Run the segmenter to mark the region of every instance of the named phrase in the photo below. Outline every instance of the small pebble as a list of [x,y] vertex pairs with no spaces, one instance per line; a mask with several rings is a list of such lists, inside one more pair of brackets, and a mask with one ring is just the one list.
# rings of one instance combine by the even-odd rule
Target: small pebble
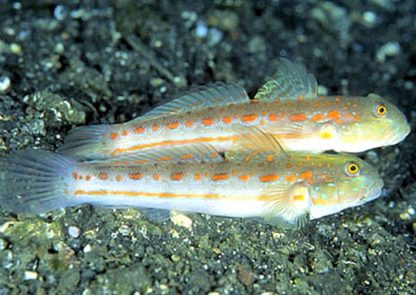
[[5,75],[1,75],[3,76],[0,76],[0,92],[5,92],[9,89],[11,85],[11,81],[9,77]]
[[173,223],[178,226],[184,227],[191,231],[192,228],[192,219],[191,219],[187,216],[181,213],[174,211],[171,212],[171,216],[170,218]]
[[69,226],[68,231],[69,236],[70,236],[74,238],[75,238],[79,237],[80,233],[80,229],[78,227],[74,226]]
[[24,280],[36,280],[38,277],[38,273],[33,271],[25,271],[24,274]]
[[88,253],[91,252],[92,248],[91,245],[87,244],[84,248],[83,251],[84,253]]

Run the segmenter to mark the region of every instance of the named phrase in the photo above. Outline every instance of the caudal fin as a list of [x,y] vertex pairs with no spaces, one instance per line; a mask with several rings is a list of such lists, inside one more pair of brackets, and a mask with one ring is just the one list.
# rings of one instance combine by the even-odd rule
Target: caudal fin
[[59,153],[70,157],[74,159],[81,160],[98,160],[106,158],[110,156],[110,152],[108,144],[105,140],[105,134],[107,134],[109,130],[109,125],[93,125],[89,126],[83,126],[72,129],[66,137],[64,143],[58,150]]
[[38,150],[28,150],[18,152],[8,158],[0,159],[0,206],[16,213],[21,212],[36,214],[76,204],[65,192],[69,174],[76,162],[65,157],[51,152]]

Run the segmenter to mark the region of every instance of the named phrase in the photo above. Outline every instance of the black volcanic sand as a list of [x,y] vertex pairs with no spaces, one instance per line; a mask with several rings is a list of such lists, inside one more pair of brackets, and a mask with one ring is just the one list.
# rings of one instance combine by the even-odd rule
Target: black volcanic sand
[[[385,0],[332,2],[310,1],[267,1],[219,0],[207,5],[199,1],[158,1],[91,1],[20,1],[0,1],[0,150],[3,157],[11,152],[31,147],[53,150],[60,146],[68,130],[78,125],[127,121],[195,86],[217,81],[242,83],[251,94],[275,71],[272,65],[280,55],[303,62],[317,77],[321,93],[365,95],[371,92],[387,97],[402,109],[415,128],[416,28],[414,0],[395,1]],[[156,222],[144,217],[139,210],[111,210],[81,206],[34,217],[13,214],[5,211],[0,212],[0,294],[173,294],[177,293],[198,294],[414,294],[415,286],[416,174],[415,137],[413,133],[400,145],[367,152],[361,156],[378,167],[386,183],[386,197],[360,207],[309,223],[303,230],[292,232],[253,221],[197,215],[177,216],[163,222]]]

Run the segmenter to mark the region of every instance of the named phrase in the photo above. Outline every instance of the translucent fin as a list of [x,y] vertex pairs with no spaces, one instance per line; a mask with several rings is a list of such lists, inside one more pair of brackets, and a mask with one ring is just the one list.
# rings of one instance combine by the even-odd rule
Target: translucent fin
[[283,101],[287,100],[308,99],[317,98],[317,82],[314,76],[308,73],[306,69],[302,64],[293,62],[283,58],[278,61],[277,71],[274,76],[263,85],[258,91],[254,98],[261,101],[273,101],[278,100]]
[[93,159],[98,159],[108,157],[111,151],[110,147],[105,144],[104,140],[105,136],[104,135],[108,133],[112,127],[108,125],[92,125],[86,126],[77,127],[71,130],[65,138],[64,144],[56,150],[61,154],[68,156],[74,159],[84,160]]
[[272,224],[277,224],[286,223],[298,227],[305,226],[308,216],[310,205],[310,200],[308,187],[306,183],[301,182],[293,185],[272,184],[266,189],[264,198],[268,201],[264,217],[265,222]]
[[221,162],[225,159],[218,153],[214,147],[208,144],[193,144],[191,145],[187,145],[164,149],[148,150],[138,153],[134,153],[111,158],[106,160],[88,161],[87,164],[93,163],[96,165],[101,165],[105,166],[110,165],[118,166],[151,164],[158,163],[170,163],[193,162]]
[[201,87],[197,90],[175,99],[165,104],[159,106],[133,121],[142,121],[156,118],[157,117],[166,116],[174,114],[203,108],[211,106],[223,106],[231,104],[238,104],[248,102],[249,98],[244,88],[236,84],[215,83],[211,85]]
[[74,205],[78,204],[74,200],[69,198],[65,192],[67,176],[69,172],[76,164],[73,160],[69,160],[65,157],[48,151],[32,150],[18,152],[8,158],[0,160],[0,198],[1,206],[13,212],[22,212],[36,214],[46,212],[55,209]]
[[244,162],[255,161],[273,161],[280,158],[287,158],[288,156],[284,150],[281,145],[275,137],[269,133],[264,133],[261,129],[252,127],[253,128],[242,128],[238,131],[241,135],[238,140],[235,144],[237,146],[233,149],[240,151],[238,152],[230,151],[226,151],[225,154],[226,159],[232,161]]

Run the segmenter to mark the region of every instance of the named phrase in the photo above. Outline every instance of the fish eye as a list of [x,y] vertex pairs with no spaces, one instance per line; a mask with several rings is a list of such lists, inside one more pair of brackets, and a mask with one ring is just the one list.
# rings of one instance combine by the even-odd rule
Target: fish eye
[[345,166],[345,171],[347,175],[352,176],[358,176],[360,173],[360,168],[358,164],[354,162],[347,162]]
[[387,111],[388,111],[387,106],[386,106],[383,104],[377,104],[375,108],[375,115],[379,117],[384,117],[386,115]]

